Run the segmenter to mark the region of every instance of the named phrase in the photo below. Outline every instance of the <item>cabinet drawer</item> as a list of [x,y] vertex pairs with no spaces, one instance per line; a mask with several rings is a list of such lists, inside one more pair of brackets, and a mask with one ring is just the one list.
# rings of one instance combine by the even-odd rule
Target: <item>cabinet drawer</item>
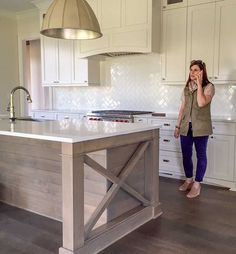
[[177,152],[164,151],[160,151],[160,156],[159,160],[160,170],[164,170],[170,172],[177,173],[183,175],[184,173],[184,172],[182,164],[182,157],[181,153]]
[[56,120],[56,113],[52,112],[34,112],[33,117],[37,119],[45,119],[52,120]]
[[149,119],[149,123],[152,124],[160,124],[161,126],[161,130],[172,130],[174,131],[176,123],[177,120],[169,119]]
[[180,139],[176,139],[174,136],[166,135],[165,136],[162,132],[160,139],[160,149],[165,150],[181,152]]
[[148,118],[134,118],[134,122],[137,123],[148,123]]
[[57,116],[57,120],[61,120],[68,119],[68,120],[73,119],[81,119],[83,118],[83,114],[76,114],[68,113],[70,114],[62,113],[58,113]]
[[236,124],[234,123],[214,122],[212,123],[213,129],[213,134],[219,134],[232,135],[236,135]]

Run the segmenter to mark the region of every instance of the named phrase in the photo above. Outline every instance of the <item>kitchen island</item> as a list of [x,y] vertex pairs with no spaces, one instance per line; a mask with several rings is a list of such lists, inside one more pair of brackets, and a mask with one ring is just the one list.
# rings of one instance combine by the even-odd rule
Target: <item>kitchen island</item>
[[96,253],[105,248],[122,237],[153,218],[157,218],[162,213],[159,201],[159,186],[158,175],[159,161],[158,157],[159,145],[159,126],[130,123],[123,123],[71,120],[35,122],[25,121],[17,121],[11,124],[8,119],[0,120],[0,200],[6,203],[58,220],[62,220],[63,245],[59,250],[59,254],[73,254]]

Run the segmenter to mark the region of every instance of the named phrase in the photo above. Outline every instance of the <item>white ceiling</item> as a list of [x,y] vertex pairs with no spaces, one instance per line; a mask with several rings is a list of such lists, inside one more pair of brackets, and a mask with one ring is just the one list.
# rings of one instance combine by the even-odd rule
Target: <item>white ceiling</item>
[[36,8],[31,2],[33,1],[31,0],[0,0],[0,10],[6,10],[12,12],[17,12],[26,10]]

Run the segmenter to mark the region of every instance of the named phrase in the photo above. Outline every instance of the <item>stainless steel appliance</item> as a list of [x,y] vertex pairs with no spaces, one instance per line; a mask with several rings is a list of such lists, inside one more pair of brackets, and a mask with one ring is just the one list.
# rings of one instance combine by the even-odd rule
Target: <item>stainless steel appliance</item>
[[96,111],[92,111],[92,112],[87,114],[87,116],[89,120],[100,121],[104,121],[123,122],[127,123],[130,122],[134,122],[134,115],[146,114],[150,114],[153,112],[149,111],[142,111],[124,110],[98,110]]

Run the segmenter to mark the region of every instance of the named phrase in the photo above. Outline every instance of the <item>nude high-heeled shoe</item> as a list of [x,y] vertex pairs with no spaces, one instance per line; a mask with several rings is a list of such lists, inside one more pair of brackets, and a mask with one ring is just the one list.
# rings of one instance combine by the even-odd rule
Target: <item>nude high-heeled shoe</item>
[[192,186],[191,190],[190,191],[186,196],[189,198],[194,198],[200,195],[201,187],[200,183],[196,183],[196,181]]
[[179,191],[186,191],[191,189],[194,182],[193,181],[189,181],[185,180],[185,182],[179,187]]

